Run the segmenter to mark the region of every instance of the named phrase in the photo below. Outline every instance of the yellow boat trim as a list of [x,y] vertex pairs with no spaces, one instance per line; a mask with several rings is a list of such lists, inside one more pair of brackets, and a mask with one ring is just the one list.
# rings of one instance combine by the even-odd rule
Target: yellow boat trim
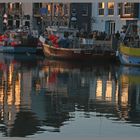
[[136,76],[132,75],[122,75],[121,78],[122,83],[128,83],[126,82],[133,84],[131,83],[136,84],[140,84],[140,75],[134,75]]
[[120,52],[126,55],[133,56],[140,57],[140,48],[132,48],[128,47],[125,45],[121,44],[120,47]]

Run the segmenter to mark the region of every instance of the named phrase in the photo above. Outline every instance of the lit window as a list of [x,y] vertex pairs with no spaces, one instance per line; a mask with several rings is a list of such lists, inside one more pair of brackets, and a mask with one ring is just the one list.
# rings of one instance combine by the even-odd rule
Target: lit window
[[48,4],[47,7],[48,11],[48,15],[51,15],[51,4]]
[[108,5],[108,15],[114,15],[114,2],[109,2]]
[[102,3],[98,3],[98,14],[100,15],[104,15],[104,2],[100,2]]
[[13,4],[11,3],[8,4],[8,9],[11,11],[13,8]]

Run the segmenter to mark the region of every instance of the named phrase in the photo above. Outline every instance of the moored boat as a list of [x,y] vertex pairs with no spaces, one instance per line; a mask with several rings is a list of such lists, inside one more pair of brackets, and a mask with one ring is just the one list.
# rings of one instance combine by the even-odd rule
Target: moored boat
[[[57,59],[65,60],[80,61],[88,61],[99,60],[103,61],[108,60],[110,61],[115,60],[116,56],[115,57],[115,52],[111,47],[106,45],[107,44],[106,41],[103,41],[102,45],[99,41],[96,45],[96,42],[91,39],[80,38],[79,35],[77,38],[76,33],[74,29],[73,31],[69,29],[67,30],[61,30],[61,34],[60,32],[55,30],[56,34],[55,32],[56,36],[51,40],[48,40],[48,38],[47,38],[47,42],[45,38],[46,37],[40,36],[40,40],[43,44],[43,49],[45,56],[50,58]],[[63,41],[63,42],[60,43],[60,40],[58,35],[60,35]],[[47,36],[48,34],[51,31],[47,31]],[[70,37],[69,36],[69,35],[73,37],[72,38]],[[58,43],[57,41],[54,41],[58,39]],[[64,37],[61,36],[64,35]]]
[[0,52],[5,53],[36,53],[38,44],[38,38],[33,36],[33,35],[30,34],[28,30],[8,30],[10,31],[6,31],[3,35],[0,36]]
[[131,65],[140,66],[140,41],[139,34],[140,36],[140,31],[137,25],[133,24],[129,25],[129,26],[126,32],[124,40],[120,43],[119,50],[119,59],[121,63],[127,65]]
[[93,48],[57,48],[53,46],[47,44],[43,44],[43,49],[44,53],[46,56],[47,57],[56,59],[69,60],[78,61],[82,60],[82,61],[86,60],[84,61],[102,60],[104,61],[105,60],[112,60],[112,58],[115,59],[115,53],[113,50],[112,52],[109,50],[102,50],[98,48],[97,49]]

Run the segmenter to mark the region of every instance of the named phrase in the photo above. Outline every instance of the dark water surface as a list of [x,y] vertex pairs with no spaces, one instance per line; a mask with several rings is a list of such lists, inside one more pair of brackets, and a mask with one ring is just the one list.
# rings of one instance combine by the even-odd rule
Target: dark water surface
[[38,139],[59,140],[57,139],[66,140],[79,140],[96,139],[101,138],[105,139],[109,138],[132,139],[140,137],[140,68],[135,67],[117,66],[108,63],[104,64],[98,64],[68,63],[61,61],[50,61],[40,56],[28,55],[6,55],[0,54],[0,139]]

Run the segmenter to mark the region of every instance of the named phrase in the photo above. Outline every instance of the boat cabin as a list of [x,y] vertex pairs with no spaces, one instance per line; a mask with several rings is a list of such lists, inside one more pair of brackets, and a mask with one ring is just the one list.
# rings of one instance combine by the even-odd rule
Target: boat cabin
[[59,37],[64,37],[64,33],[66,32],[70,34],[69,35],[77,36],[76,35],[76,33],[79,31],[73,28],[70,28],[61,26],[59,27],[54,26],[50,26],[46,28],[44,34],[45,32],[48,36],[49,35],[53,34]]

